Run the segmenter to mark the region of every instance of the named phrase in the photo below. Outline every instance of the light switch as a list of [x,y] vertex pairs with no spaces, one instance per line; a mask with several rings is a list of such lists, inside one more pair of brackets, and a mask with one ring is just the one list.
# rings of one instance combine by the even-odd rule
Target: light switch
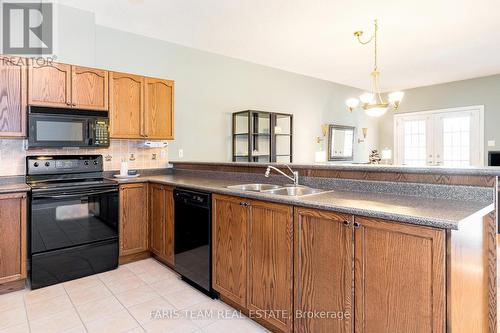
[[178,154],[179,158],[183,158],[183,149],[179,149],[178,152]]
[[489,148],[490,147],[495,147],[496,145],[496,144],[495,140],[488,140],[487,144]]

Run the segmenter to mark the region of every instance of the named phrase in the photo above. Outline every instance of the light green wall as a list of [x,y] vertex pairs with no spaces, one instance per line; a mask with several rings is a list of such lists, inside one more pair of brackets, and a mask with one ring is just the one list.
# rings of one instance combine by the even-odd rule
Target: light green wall
[[[494,75],[485,77],[453,82],[411,89],[405,91],[405,96],[398,113],[432,110],[477,105],[484,105],[485,109],[484,113],[485,121],[485,146],[488,140],[496,140],[496,147],[485,147],[485,164],[487,163],[487,150],[500,150],[500,75]],[[380,119],[379,126],[379,145],[380,149],[387,147],[393,148],[393,121],[394,113],[388,113]]]
[[[367,161],[368,151],[378,143],[376,120],[367,118],[362,112],[348,114],[344,102],[347,97],[359,95],[360,91],[354,88],[210,53],[101,26],[94,23],[93,14],[60,5],[58,11],[59,22],[57,46],[59,61],[98,67],[176,80],[175,105],[175,140],[170,143],[169,156],[171,160],[178,160],[178,149],[184,149],[184,160],[229,161],[231,156],[231,112],[249,109],[276,111],[294,114],[294,162],[312,162],[317,145],[314,138],[321,134],[320,124],[327,122],[370,128],[367,143],[355,144],[355,156],[357,161]],[[73,36],[78,36],[78,42],[74,42]],[[78,22],[77,27],[71,22]]]

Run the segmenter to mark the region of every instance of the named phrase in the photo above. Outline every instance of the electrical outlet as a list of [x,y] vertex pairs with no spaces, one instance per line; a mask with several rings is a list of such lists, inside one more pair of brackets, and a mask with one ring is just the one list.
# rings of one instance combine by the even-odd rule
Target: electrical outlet
[[490,147],[495,147],[496,145],[496,144],[495,140],[488,140],[487,144],[489,148]]
[[178,154],[179,158],[183,158],[183,149],[179,149],[178,152]]

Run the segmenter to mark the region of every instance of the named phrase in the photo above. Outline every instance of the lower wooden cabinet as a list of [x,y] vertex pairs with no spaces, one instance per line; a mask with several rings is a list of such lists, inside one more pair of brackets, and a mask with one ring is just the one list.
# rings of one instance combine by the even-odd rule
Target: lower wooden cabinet
[[252,201],[250,206],[251,212],[248,230],[248,294],[247,306],[249,310],[254,312],[257,317],[262,313],[270,313],[266,321],[285,332],[292,332],[293,326],[293,206],[281,205],[256,201]]
[[173,188],[159,184],[150,184],[149,192],[150,210],[150,226],[150,251],[157,256],[172,266],[174,265],[174,209]]
[[[366,218],[304,208],[295,208],[295,271],[294,275],[295,332],[361,332],[365,333],[434,332],[445,332],[446,328],[446,258],[445,231],[422,226],[415,226],[382,220]],[[304,317],[302,313],[330,314],[326,318]]]
[[355,228],[355,310],[356,332],[388,332],[446,332],[446,248],[445,231],[421,226],[415,226],[355,216],[355,221],[360,226]]
[[249,209],[245,204],[244,199],[233,197],[213,195],[212,212],[213,216],[212,225],[212,238],[213,288],[223,296],[245,309],[247,305],[247,258],[248,254],[247,243],[247,233],[249,213]]
[[251,317],[276,329],[283,332],[291,332],[293,328],[293,208],[289,206],[225,196],[213,195],[213,286],[220,294],[248,311]]
[[148,183],[138,183],[136,184],[126,184],[120,186],[120,237],[119,248],[121,257],[149,251],[148,240]]
[[0,195],[0,284],[26,279],[27,242],[26,241],[27,236],[26,223],[26,193],[14,193],[12,194],[4,194]]
[[[352,222],[352,216],[343,214],[303,208],[295,208],[294,231],[295,261],[294,274],[295,332],[305,333],[314,332],[353,332],[353,243],[352,230],[345,225]],[[315,312],[318,316],[312,316]]]

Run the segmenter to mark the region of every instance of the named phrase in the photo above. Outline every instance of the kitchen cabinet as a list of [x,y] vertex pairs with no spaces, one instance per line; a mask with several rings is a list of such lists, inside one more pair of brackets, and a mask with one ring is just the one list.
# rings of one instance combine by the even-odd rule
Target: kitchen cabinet
[[212,228],[212,238],[213,288],[223,296],[240,306],[246,309],[247,301],[247,229],[248,225],[249,211],[243,199],[229,196],[213,195],[212,208],[213,215]]
[[87,109],[108,111],[108,98],[109,94],[108,83],[108,72],[104,70],[90,68],[78,66],[72,66],[72,77],[71,102],[73,107],[81,109]]
[[28,77],[29,81],[28,88],[28,103],[31,105],[50,107],[71,107],[71,65],[66,64],[30,61],[29,64]]
[[275,204],[227,196],[213,195],[213,286],[221,295],[248,311],[257,314],[269,314],[258,321],[284,332],[292,332],[293,322],[293,210],[291,206]]
[[355,310],[356,332],[446,332],[446,254],[445,231],[421,226],[415,226],[362,217],[355,217],[355,286]]
[[160,140],[173,139],[173,103],[174,83],[173,81],[150,78],[129,74],[112,72],[110,75],[110,119],[111,127],[110,134],[112,138],[141,139],[151,139]]
[[148,232],[148,183],[137,183],[135,184],[126,184],[120,186],[120,227],[119,244],[121,257],[149,251]]
[[111,72],[110,75],[110,134],[111,138],[143,139],[144,131],[144,78],[140,76],[130,74]]
[[295,320],[295,332],[353,332],[405,332],[444,332],[446,316],[445,241],[445,231],[422,226],[418,226],[304,208],[295,208],[295,270],[294,274],[295,286],[295,311],[304,312],[330,311],[334,316],[326,318],[306,318],[298,316]]
[[150,251],[155,255],[172,266],[174,265],[174,209],[173,188],[159,184],[150,184],[149,188],[150,202],[150,213],[149,217],[150,223]]
[[27,68],[25,64],[25,59],[13,57],[0,56],[0,110],[0,137],[26,137],[26,117],[27,95]]
[[284,332],[292,332],[293,324],[293,207],[289,206],[251,200],[249,208],[251,212],[249,220],[248,235],[248,279],[247,308],[255,313],[271,313],[265,321]]
[[28,77],[29,81],[28,88],[28,104],[49,107],[59,107],[108,111],[108,71],[66,64],[30,61]]
[[145,114],[144,118],[145,122],[144,126],[145,128],[144,134],[147,139],[173,139],[173,96],[174,82],[169,80],[156,79],[152,78],[145,78],[145,94],[145,105],[144,110]]
[[294,229],[295,264],[294,271],[294,310],[300,314],[307,314],[321,311],[331,313],[331,317],[325,318],[310,316],[296,316],[294,326],[296,332],[353,332],[353,326],[353,243],[352,230],[346,226],[353,220],[350,215],[303,208],[295,208]]
[[26,215],[26,193],[15,193],[11,194],[0,194],[0,284],[26,279],[27,244]]

